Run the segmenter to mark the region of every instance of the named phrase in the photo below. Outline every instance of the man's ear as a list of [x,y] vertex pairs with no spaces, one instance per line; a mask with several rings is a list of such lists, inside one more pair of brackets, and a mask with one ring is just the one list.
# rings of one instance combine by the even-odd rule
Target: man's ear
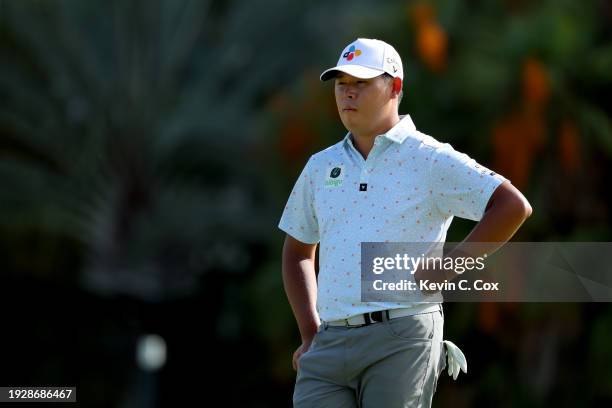
[[402,82],[401,78],[397,77],[393,78],[393,92],[397,94],[398,94],[401,92],[402,88]]

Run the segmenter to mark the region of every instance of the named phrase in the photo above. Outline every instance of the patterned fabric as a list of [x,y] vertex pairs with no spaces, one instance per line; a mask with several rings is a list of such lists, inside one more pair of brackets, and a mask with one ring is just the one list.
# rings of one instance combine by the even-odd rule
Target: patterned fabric
[[327,321],[342,319],[358,314],[385,309],[409,307],[408,303],[361,302],[361,275],[360,248],[361,242],[445,242],[446,234],[454,216],[479,221],[494,190],[506,179],[478,163],[465,154],[458,152],[449,144],[440,142],[416,129],[409,115],[405,115],[400,122],[385,134],[376,137],[373,147],[366,160],[354,147],[350,133],[340,142],[311,156],[293,188],[278,227],[299,241],[306,243],[320,243],[317,309],[322,320]]

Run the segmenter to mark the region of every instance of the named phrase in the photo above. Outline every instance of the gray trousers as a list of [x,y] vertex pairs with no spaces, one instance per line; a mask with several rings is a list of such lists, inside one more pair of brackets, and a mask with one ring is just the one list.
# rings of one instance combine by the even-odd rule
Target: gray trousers
[[300,357],[293,399],[294,408],[330,408],[359,407],[363,408],[430,407],[439,376],[446,366],[446,354],[443,343],[443,311],[441,305],[439,311],[425,313],[393,319],[356,328],[339,327],[322,324],[314,338],[309,350]]

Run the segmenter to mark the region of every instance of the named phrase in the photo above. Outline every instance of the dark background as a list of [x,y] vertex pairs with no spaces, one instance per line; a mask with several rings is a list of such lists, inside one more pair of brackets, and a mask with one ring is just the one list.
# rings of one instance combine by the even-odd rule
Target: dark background
[[[318,73],[336,63],[340,49],[357,37],[381,38],[394,45],[404,60],[405,82],[401,113],[409,113],[420,130],[450,144],[510,179],[530,200],[535,211],[514,239],[520,241],[611,241],[611,196],[606,180],[612,168],[612,4],[608,1],[309,1],[254,0],[206,1],[116,0],[106,1],[0,0],[0,311],[3,322],[0,347],[0,385],[76,385],[80,407],[133,407],[208,406],[214,394],[222,407],[289,407],[295,377],[290,356],[299,344],[299,335],[281,284],[280,252],[284,235],[276,227],[291,188],[309,155],[343,138],[330,84],[319,83]],[[455,303],[445,305],[445,337],[459,345],[468,357],[469,371],[454,382],[444,373],[433,401],[436,407],[592,406],[612,403],[612,309],[609,304],[477,304]],[[146,372],[136,362],[138,340],[150,332],[162,336],[167,346],[167,361],[158,371]],[[475,223],[456,218],[447,240],[460,241]]]

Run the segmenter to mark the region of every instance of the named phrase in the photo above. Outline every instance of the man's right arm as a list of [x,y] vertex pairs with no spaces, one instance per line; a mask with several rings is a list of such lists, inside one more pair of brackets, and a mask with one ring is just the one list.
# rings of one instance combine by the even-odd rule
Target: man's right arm
[[299,241],[287,234],[283,248],[282,259],[282,272],[284,288],[298,325],[302,340],[303,345],[309,346],[318,329],[320,322],[316,308],[317,292],[317,284],[315,270],[315,256],[317,244],[308,244]]
[[300,331],[302,343],[293,355],[293,368],[298,371],[300,356],[308,350],[320,324],[319,317],[316,309],[317,295],[317,284],[315,268],[315,257],[317,245],[320,239],[318,219],[315,206],[314,188],[314,182],[309,169],[312,163],[310,158],[294,185],[279,223],[279,228],[287,234],[283,248],[282,261],[282,272],[284,288]]

